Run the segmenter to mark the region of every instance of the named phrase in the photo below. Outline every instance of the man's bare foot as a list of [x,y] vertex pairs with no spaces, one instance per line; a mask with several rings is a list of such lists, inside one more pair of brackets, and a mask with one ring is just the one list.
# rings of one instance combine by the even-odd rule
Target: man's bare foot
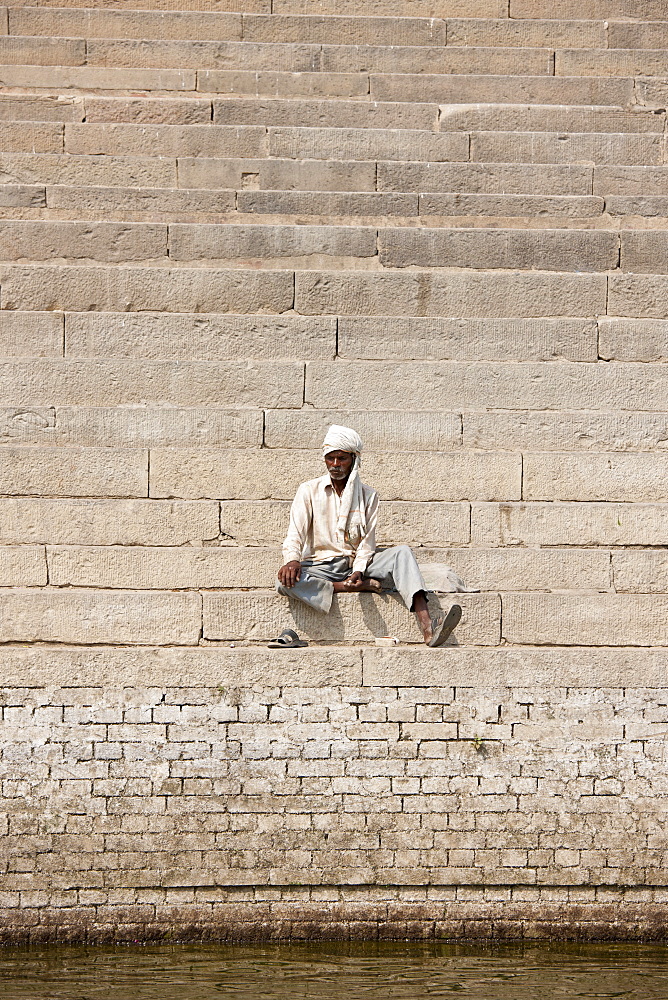
[[333,583],[334,592],[339,593],[353,593],[366,592],[381,593],[382,587],[379,581],[374,579],[368,578],[358,582],[351,583],[347,580]]

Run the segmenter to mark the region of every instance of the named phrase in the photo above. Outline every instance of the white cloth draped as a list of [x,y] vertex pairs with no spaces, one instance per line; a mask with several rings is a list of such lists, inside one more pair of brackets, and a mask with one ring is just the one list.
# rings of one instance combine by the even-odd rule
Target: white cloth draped
[[361,465],[362,440],[358,433],[352,429],[339,425],[331,425],[326,434],[322,447],[323,457],[333,451],[344,451],[354,455],[354,462],[340,501],[337,528],[340,540],[347,542],[355,549],[367,531],[364,497],[359,472]]

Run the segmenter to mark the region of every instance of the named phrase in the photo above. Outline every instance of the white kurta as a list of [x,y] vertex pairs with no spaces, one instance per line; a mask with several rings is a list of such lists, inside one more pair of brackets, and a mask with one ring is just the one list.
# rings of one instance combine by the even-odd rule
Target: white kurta
[[312,559],[317,562],[344,556],[350,561],[352,572],[364,572],[376,549],[375,536],[379,498],[375,490],[362,483],[366,523],[366,533],[355,537],[347,537],[342,540],[337,529],[337,521],[341,501],[331,483],[329,473],[321,477],[303,483],[298,489],[291,508],[289,529],[283,547],[284,561]]

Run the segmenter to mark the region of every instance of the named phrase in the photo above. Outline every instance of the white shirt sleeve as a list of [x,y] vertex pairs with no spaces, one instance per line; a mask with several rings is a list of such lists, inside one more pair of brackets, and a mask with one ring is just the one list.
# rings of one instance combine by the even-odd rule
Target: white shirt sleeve
[[379,499],[378,494],[374,491],[365,505],[365,512],[367,529],[366,533],[362,538],[357,548],[352,567],[352,572],[364,572],[368,564],[375,553],[376,549],[375,535],[377,522]]
[[301,561],[312,518],[312,511],[309,493],[303,483],[298,489],[291,507],[289,529],[282,548],[284,561],[286,563],[294,560]]

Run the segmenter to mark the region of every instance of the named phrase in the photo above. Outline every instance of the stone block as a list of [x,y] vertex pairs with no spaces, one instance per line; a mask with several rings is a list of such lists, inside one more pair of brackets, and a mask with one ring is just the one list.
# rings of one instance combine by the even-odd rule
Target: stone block
[[636,80],[636,96],[638,104],[663,110],[666,106],[666,100],[668,93],[668,82],[664,79],[653,79],[640,79]]
[[371,686],[404,686],[424,688],[445,683],[461,688],[484,688],[536,687],[559,688],[564,686],[581,687],[633,687],[637,684],[662,687],[665,683],[668,660],[664,650],[573,648],[552,649],[527,647],[523,649],[445,649],[441,651],[418,648],[410,649],[363,649],[364,684]]
[[227,100],[213,99],[213,120],[216,125],[257,125],[292,127],[335,128],[412,129],[436,131],[439,116],[437,105],[366,102],[338,100],[331,101],[273,100],[254,100],[237,97]]
[[[279,316],[188,313],[67,313],[65,319],[67,357],[114,357],[211,361],[235,360],[242,357],[277,361],[284,358],[303,360],[312,358],[333,359],[336,352],[336,319],[328,317]],[[3,317],[0,312],[0,330]]]
[[0,206],[13,208],[20,207],[46,207],[46,193],[44,187],[38,186],[4,185],[0,189]]
[[495,546],[539,545],[552,546],[558,545],[589,546],[661,545],[668,529],[668,510],[664,504],[624,503],[594,503],[585,501],[578,503],[541,502],[512,504],[473,504],[472,509],[472,539],[474,543]]
[[65,676],[70,686],[123,688],[170,687],[178,689],[204,690],[204,698],[209,699],[209,688],[244,687],[257,684],[263,687],[321,688],[340,685],[359,686],[362,680],[361,650],[316,648],[289,650],[264,650],[260,657],[256,648],[140,648],[65,647],[29,647],[7,646],[3,651],[3,684],[30,685],[37,687],[60,687]]
[[[461,18],[450,17],[447,21],[447,44],[455,46],[502,46],[564,48],[605,48],[607,43],[605,28],[601,22],[579,20],[551,19],[514,20],[503,16],[497,19],[485,19],[466,16]],[[609,35],[614,26],[610,24]]]
[[69,360],[58,361],[36,359],[30,362],[0,362],[0,403],[41,403],[47,398],[52,405],[120,406],[152,403],[187,406],[301,406],[303,387],[303,365],[289,362],[199,362],[119,360],[113,359]]
[[627,551],[612,554],[612,566],[614,589],[619,593],[652,594],[668,594],[668,560],[665,552],[659,551]]
[[444,45],[446,41],[446,21],[423,16],[412,17],[353,16],[310,14],[304,15],[286,15],[274,14],[270,17],[247,14],[243,20],[243,38],[249,41],[332,44],[360,44],[401,46],[412,45]]
[[641,272],[655,274],[668,272],[668,239],[665,233],[659,232],[622,232],[621,237],[621,261],[620,266],[622,270],[632,272]]
[[268,190],[273,193],[293,191],[375,192],[376,182],[376,164],[356,162],[275,160],[257,160],[202,158],[194,159],[185,157],[178,160],[180,185],[191,187],[219,189],[223,188],[240,189],[240,193],[248,189],[257,190]]
[[157,99],[93,97],[86,96],[85,101],[86,122],[137,123],[179,125],[190,125],[211,123],[211,103],[208,99],[178,98],[158,98]]
[[51,407],[31,407],[11,406],[0,408],[0,443],[54,444],[55,409]]
[[[48,66],[60,67],[82,65],[86,60],[86,43],[83,38],[51,37],[33,37],[34,33],[29,30],[24,37],[13,31],[11,36],[0,36],[0,64],[5,65],[16,64],[21,65],[28,64],[33,67]],[[55,35],[62,35],[60,31]]]
[[0,587],[45,587],[48,581],[44,548],[40,546],[20,545],[20,546],[0,548]]
[[369,45],[323,45],[321,68],[322,72],[369,72],[373,74],[415,74],[508,75],[520,74],[529,76],[552,75],[552,53],[546,48],[527,48],[519,49],[510,47],[490,48],[486,47],[426,46],[405,47]]
[[616,233],[586,230],[550,230],[528,231],[517,229],[495,230],[467,229],[429,229],[404,227],[395,229],[380,229],[378,235],[379,260],[385,267],[462,267],[570,271],[605,271],[617,266],[619,255],[619,238]]
[[565,454],[537,454],[524,456],[523,489],[523,500],[597,500],[643,502],[662,501],[666,499],[665,462],[663,455],[643,453],[610,453]]
[[[235,641],[247,639],[264,641],[279,633],[288,621],[301,635],[317,641],[352,642],[369,642],[376,636],[395,635],[401,642],[420,643],[421,634],[413,616],[406,609],[398,596],[389,594],[378,597],[372,594],[350,595],[335,595],[330,614],[323,615],[296,601],[290,601],[273,593],[228,591],[204,594],[204,638]],[[496,594],[472,595],[431,595],[429,604],[435,612],[440,608],[447,610],[455,601],[461,605],[464,613],[460,624],[447,641],[450,646],[458,642],[489,646],[498,645],[500,600]]]
[[634,216],[667,218],[668,214],[668,197],[664,196],[633,196],[629,197],[611,196],[606,199],[606,210],[610,216]]
[[387,317],[380,321],[376,318],[344,316],[338,322],[338,353],[341,358],[373,360],[458,360],[547,361],[552,360],[593,361],[597,359],[597,329],[595,320],[553,319],[516,319],[508,318],[464,319]]
[[634,103],[634,83],[632,79],[593,77],[579,77],[571,78],[550,76],[449,74],[438,75],[427,72],[421,73],[387,74],[371,74],[370,79],[370,94],[372,99],[384,101],[399,100],[434,102],[441,104],[505,103],[516,104],[527,103],[542,104],[628,107]]
[[471,134],[471,149],[470,156],[471,160],[532,163],[579,163],[638,165],[657,165],[662,163],[662,136],[653,134],[577,133],[538,132],[514,134],[499,132],[479,132]]
[[[588,19],[617,19],[660,20],[665,14],[665,8],[661,0],[589,0],[586,11]],[[554,15],[554,8],[550,6],[549,0],[510,0],[510,17],[519,18],[550,17]],[[564,0],[559,9],[560,18],[582,17],[583,12],[582,7],[576,0]]]
[[[621,319],[602,316],[599,320],[599,356],[606,360],[656,362],[668,360],[668,323],[664,320]],[[655,234],[647,233],[649,237]]]
[[508,105],[480,104],[456,104],[440,106],[440,130],[519,132],[538,132],[613,133],[620,134],[661,133],[662,115],[642,110],[626,111],[604,107],[584,108],[524,104]]
[[661,365],[598,364],[549,362],[508,364],[489,362],[463,364],[456,362],[370,362],[362,367],[352,362],[310,362],[307,369],[305,402],[317,408],[328,408],[365,405],[367,409],[411,408],[427,410],[446,405],[456,410],[477,409],[480,404],[480,386],[485,386],[485,403],[491,409],[561,410],[566,409],[645,409],[668,410],[668,385]]
[[269,271],[257,272],[238,270],[130,267],[107,268],[103,267],[3,265],[0,269],[0,302],[3,309],[133,312],[148,311],[185,312],[280,313],[292,308],[294,301],[294,279],[291,271]]
[[321,69],[321,46],[316,44],[276,44],[247,41],[222,41],[179,39],[174,40],[130,39],[120,37],[112,39],[90,39],[87,44],[87,61],[90,66],[111,67],[145,67],[169,69],[177,65],[183,72],[209,69],[266,70],[282,72],[302,72],[317,71]]
[[[224,499],[292,499],[298,484],[322,474],[322,462],[319,453],[305,451],[263,450],[258,452],[224,451],[201,449],[196,451],[173,448],[156,448],[151,455],[151,496]],[[432,453],[416,453],[415,461],[420,463],[421,475],[417,481],[411,471],[415,466],[406,453],[372,454],[365,457],[365,475],[384,499],[420,501],[478,499],[518,499],[520,487],[520,457],[516,455],[469,452]]]
[[[422,502],[402,502],[382,501],[377,532],[378,545],[408,544],[416,546],[466,545],[470,539],[470,509],[468,503]],[[290,501],[222,501],[221,506],[221,532],[239,545],[278,545],[282,543],[288,528]]]
[[[54,586],[66,586],[142,590],[168,590],[228,588],[272,588],[277,571],[283,561],[280,549],[215,547],[150,547],[146,546],[54,547],[48,546],[47,551],[50,584]],[[0,575],[2,570],[2,549],[0,549]]]
[[265,410],[264,445],[269,448],[295,448],[319,449],[329,425],[348,421],[362,436],[366,450],[379,451],[439,451],[449,449],[461,443],[461,419],[459,414],[440,412],[424,412],[402,413],[395,411],[381,412],[301,409],[297,410]]
[[663,274],[626,274],[620,273],[609,276],[609,291],[607,311],[609,315],[621,317],[627,316],[631,317],[668,318],[668,276]]
[[[268,134],[270,156],[296,159],[375,160],[406,160],[412,157],[433,161],[468,160],[468,136],[455,133],[437,134],[427,131],[400,129],[395,130],[342,128],[334,130],[322,128],[289,128],[271,127]],[[236,155],[254,155],[240,153]]]
[[602,195],[606,198],[611,195],[635,195],[639,196],[668,195],[668,167],[644,166],[596,166],[594,170],[594,193]]
[[[134,405],[122,407],[57,407],[54,428],[49,427],[46,432],[54,443],[88,446],[123,447],[187,446],[202,447],[260,447],[262,443],[262,410],[227,410],[210,407],[143,407]],[[26,430],[23,438],[30,443],[39,443],[28,438]]]
[[[507,17],[507,4],[501,0],[425,0],[370,0],[364,5],[365,16],[409,17],[437,18],[455,16],[470,17]],[[358,15],[360,7],[352,0],[275,0],[272,13],[281,14]]]
[[611,591],[610,556],[606,551],[580,551],[568,549],[551,549],[539,550],[516,548],[507,550],[458,548],[418,550],[416,554],[429,588],[434,577],[429,565],[436,563],[448,565],[470,586],[485,591]]
[[12,7],[10,11],[10,31],[12,35],[63,35],[69,38],[117,38],[159,39],[164,38],[218,40],[241,40],[242,15],[238,13],[229,14],[194,11],[170,11],[168,15],[158,10],[131,10],[95,8],[90,9],[23,7]]
[[479,272],[437,274],[433,273],[372,273],[299,271],[295,276],[295,309],[302,314],[328,314],[386,316],[390,313],[403,316],[507,317],[556,316],[593,316],[605,312],[606,278],[602,275],[546,274],[519,273],[510,275]]
[[503,596],[503,638],[512,643],[548,644],[570,646],[663,646],[668,645],[668,598],[657,595],[586,595],[508,594]]
[[125,155],[146,156],[215,156],[255,157],[264,155],[266,144],[266,129],[249,126],[179,125],[91,124],[65,124],[65,152],[73,154],[89,154],[117,155],[120,149]]
[[5,122],[2,127],[2,140],[3,154],[17,152],[23,152],[31,154],[40,153],[62,153],[64,148],[64,125],[59,122]]
[[7,357],[63,357],[63,314],[48,312],[39,313],[0,311],[0,355]]
[[195,71],[177,69],[136,69],[104,68],[93,66],[52,67],[48,66],[0,66],[0,84],[13,88],[41,87],[39,88],[73,89],[125,90],[129,89],[167,91],[193,91],[195,87]]
[[555,75],[568,77],[581,76],[628,77],[645,76],[668,77],[668,59],[665,50],[638,50],[622,48],[616,49],[606,47],[601,49],[586,49],[560,50],[555,53]]
[[191,502],[144,500],[60,499],[22,498],[0,500],[0,540],[2,544],[44,543],[56,545],[158,545],[181,546],[188,544],[199,544],[206,539],[215,539],[219,533],[218,504],[211,502]]
[[547,163],[537,172],[532,166],[520,164],[488,163],[456,163],[450,164],[409,162],[403,163],[381,162],[378,166],[378,191],[396,191],[443,192],[446,196],[458,191],[465,195],[475,194],[528,195],[569,195],[586,196],[591,192],[593,168],[589,166],[566,164],[552,165]]
[[24,154],[0,153],[0,179],[2,183],[13,182],[32,184],[58,184],[74,186],[78,189],[90,185],[110,185],[139,187],[168,188],[176,185],[176,160],[170,159],[142,157],[82,156],[59,154]]
[[325,217],[367,216],[372,217],[392,216],[413,217],[418,216],[418,198],[417,194],[383,193],[357,193],[349,192],[341,193],[315,192],[242,190],[236,194],[236,208],[241,213],[247,213],[289,215],[315,215]]
[[4,96],[0,99],[0,120],[12,122],[21,121],[60,122],[71,121],[82,121],[85,114],[84,103],[80,98],[64,97],[24,95]]
[[376,229],[356,226],[346,227],[324,226],[202,225],[186,225],[175,223],[169,226],[169,255],[175,260],[220,259],[273,259],[318,256],[372,258],[376,256]]
[[601,215],[606,207],[604,199],[592,197],[576,197],[554,196],[462,194],[425,194],[419,196],[419,216],[459,216],[534,217],[562,217],[580,219]]
[[2,448],[3,463],[0,467],[0,492],[5,495],[82,496],[119,497],[146,496],[148,491],[148,454],[143,450],[93,448],[31,447],[7,445]]
[[597,413],[590,410],[571,412],[525,412],[464,413],[463,418],[463,439],[465,447],[525,451],[665,451],[668,435],[668,414],[634,413]]
[[90,259],[123,263],[132,261],[167,257],[167,226],[152,224],[102,223],[86,223],[63,221],[0,221],[0,258],[6,260],[32,259],[37,260],[60,259]]
[[85,589],[80,590],[51,588],[35,590],[17,588],[0,591],[0,637],[3,642],[61,642],[77,644],[101,643],[150,645],[154,644],[193,645],[197,643],[201,625],[201,597],[197,594],[150,593],[121,591],[107,592]]
[[236,212],[235,191],[179,190],[164,188],[102,187],[96,186],[84,188],[73,186],[52,185],[47,188],[46,200],[49,208],[91,212],[103,217],[107,212],[152,212],[154,220],[156,212],[168,222],[175,213],[208,213],[215,215]]
[[[668,24],[667,20],[646,22],[638,21],[610,21],[607,31],[608,43],[611,49],[659,49],[668,47]],[[607,48],[604,44],[591,46],[595,48]]]
[[215,70],[200,70],[197,75],[197,90],[207,94],[243,95],[247,97],[284,98],[325,98],[368,97],[368,75],[360,73],[284,72],[242,70]]

